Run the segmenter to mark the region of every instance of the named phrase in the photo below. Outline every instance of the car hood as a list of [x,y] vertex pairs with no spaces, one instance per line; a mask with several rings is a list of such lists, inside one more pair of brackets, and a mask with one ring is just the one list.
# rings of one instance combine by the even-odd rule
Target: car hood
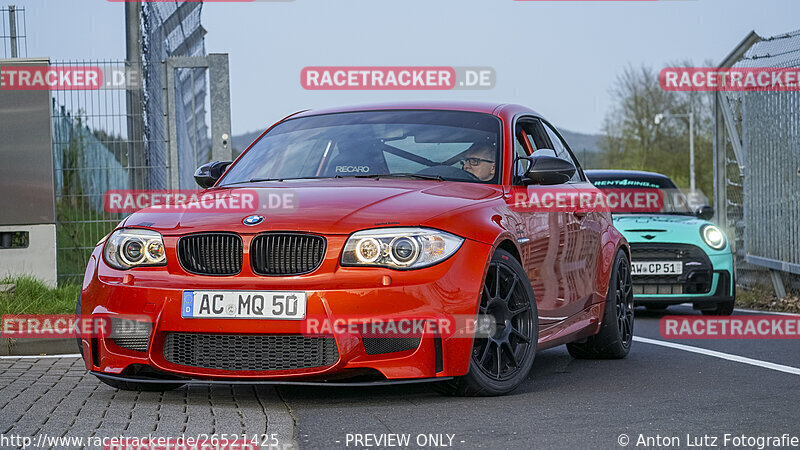
[[700,235],[700,227],[711,222],[692,216],[672,215],[613,215],[614,226],[632,243],[686,243],[706,247]]
[[[204,192],[225,197],[247,191],[258,194],[259,204],[256,209],[236,212],[215,210],[198,211],[192,208],[179,212],[166,212],[151,207],[134,213],[124,222],[124,226],[135,226],[152,228],[166,235],[210,231],[230,231],[240,233],[255,233],[274,230],[297,231],[325,234],[348,234],[361,229],[384,226],[412,226],[424,224],[426,220],[463,207],[501,197],[504,192],[499,187],[461,182],[387,179],[344,179],[292,180],[249,184],[236,187],[212,189]],[[243,225],[243,219],[251,215],[261,215],[265,220],[254,226]]]

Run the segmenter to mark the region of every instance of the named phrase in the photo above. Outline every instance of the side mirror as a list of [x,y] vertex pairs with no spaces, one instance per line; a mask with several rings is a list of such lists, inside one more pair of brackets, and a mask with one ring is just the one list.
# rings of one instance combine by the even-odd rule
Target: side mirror
[[220,178],[232,161],[216,161],[214,162],[210,162],[201,166],[195,171],[194,176],[196,183],[201,187],[205,189],[213,186]]
[[699,218],[705,220],[711,220],[713,217],[715,212],[713,206],[703,205],[698,207],[695,211],[695,215]]
[[563,159],[552,156],[541,155],[543,156],[532,156],[519,158],[530,161],[529,167],[522,177],[522,184],[529,184],[553,185],[566,183],[572,178],[577,170],[575,166],[570,162]]

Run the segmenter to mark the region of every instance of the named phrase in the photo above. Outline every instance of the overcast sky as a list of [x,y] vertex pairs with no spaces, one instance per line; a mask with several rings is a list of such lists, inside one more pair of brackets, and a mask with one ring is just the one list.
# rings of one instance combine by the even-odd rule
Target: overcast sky
[[[207,52],[230,53],[233,134],[265,128],[269,124],[296,110],[334,105],[380,101],[428,99],[518,102],[538,110],[560,127],[586,133],[597,133],[612,102],[608,92],[616,76],[627,65],[646,64],[656,68],[681,60],[720,62],[752,29],[764,37],[800,29],[800,0],[789,0],[532,1],[494,0],[298,0],[291,2],[205,3],[203,13]],[[124,59],[124,5],[103,0],[12,0],[27,9],[28,56],[47,56],[55,60]],[[302,67],[323,65],[462,66],[492,66],[498,74],[494,89],[478,91],[308,91],[299,86]]]

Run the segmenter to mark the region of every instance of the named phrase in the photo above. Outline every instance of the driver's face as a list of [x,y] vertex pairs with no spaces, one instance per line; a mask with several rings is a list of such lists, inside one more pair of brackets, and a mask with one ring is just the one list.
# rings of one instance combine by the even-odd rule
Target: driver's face
[[488,148],[468,152],[464,158],[463,170],[464,170],[472,174],[482,181],[489,181],[494,177],[495,173],[494,151]]

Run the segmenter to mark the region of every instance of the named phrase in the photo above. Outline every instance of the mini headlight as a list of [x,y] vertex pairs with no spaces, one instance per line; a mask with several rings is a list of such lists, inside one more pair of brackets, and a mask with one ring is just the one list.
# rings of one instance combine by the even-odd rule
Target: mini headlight
[[713,225],[705,225],[701,230],[701,235],[705,243],[711,248],[716,250],[720,250],[724,248],[726,244],[726,240],[724,235],[721,230],[717,227]]
[[162,266],[166,264],[165,250],[162,237],[158,232],[142,229],[120,229],[111,234],[106,241],[104,249],[104,259],[112,267],[122,270],[143,266]]
[[399,269],[415,269],[433,265],[446,259],[458,250],[465,239],[439,230],[420,228],[385,228],[357,232],[350,236],[345,245],[342,261],[342,265],[377,266]]

